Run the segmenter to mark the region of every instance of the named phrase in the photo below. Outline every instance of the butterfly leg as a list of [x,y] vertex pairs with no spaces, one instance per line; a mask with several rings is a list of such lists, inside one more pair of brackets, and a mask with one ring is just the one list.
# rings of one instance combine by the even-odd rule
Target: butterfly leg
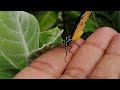
[[80,45],[79,45],[73,41],[74,42],[70,42],[76,44],[80,49]]
[[67,47],[65,47],[66,54],[64,59],[66,63],[67,63],[67,62],[66,58],[68,53],[67,52]]

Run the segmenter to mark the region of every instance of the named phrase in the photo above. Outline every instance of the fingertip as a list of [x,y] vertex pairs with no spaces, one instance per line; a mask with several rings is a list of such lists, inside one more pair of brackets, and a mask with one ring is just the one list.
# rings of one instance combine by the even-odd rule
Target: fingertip
[[99,32],[97,31],[101,32],[110,33],[117,34],[117,31],[114,29],[110,27],[102,27],[100,28],[99,28],[95,31]]
[[117,33],[118,32],[113,29],[114,28],[107,27],[103,27],[96,29],[96,31],[91,35],[90,35],[86,41],[87,42],[93,42],[100,46],[101,48],[106,49],[109,44],[111,40]]

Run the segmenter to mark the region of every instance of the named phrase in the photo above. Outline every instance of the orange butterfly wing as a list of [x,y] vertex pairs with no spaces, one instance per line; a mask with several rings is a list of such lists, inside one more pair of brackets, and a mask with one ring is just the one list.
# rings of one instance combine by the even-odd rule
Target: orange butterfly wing
[[86,11],[82,16],[82,17],[78,25],[77,26],[77,27],[73,35],[72,40],[75,41],[79,39],[83,33],[84,31],[83,30],[89,17],[91,13],[91,11]]

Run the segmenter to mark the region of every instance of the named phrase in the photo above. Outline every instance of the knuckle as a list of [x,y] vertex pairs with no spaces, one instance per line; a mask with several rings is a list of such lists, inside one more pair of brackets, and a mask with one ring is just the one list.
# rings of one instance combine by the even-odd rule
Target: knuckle
[[86,71],[80,68],[69,68],[71,69],[67,69],[64,74],[70,76],[70,77],[79,79],[80,78],[86,78],[88,75]]
[[46,73],[50,75],[55,78],[58,78],[59,74],[55,72],[57,71],[55,67],[49,63],[44,61],[40,61],[34,60],[29,66],[33,68]]

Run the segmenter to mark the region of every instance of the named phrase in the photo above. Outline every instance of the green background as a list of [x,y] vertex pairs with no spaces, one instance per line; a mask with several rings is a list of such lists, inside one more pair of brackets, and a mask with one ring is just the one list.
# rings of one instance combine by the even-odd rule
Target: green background
[[[74,23],[77,18],[81,13],[81,11],[29,11],[29,13],[33,14],[38,19],[41,29],[41,31],[44,31],[57,26],[62,29],[64,29],[64,32],[62,36],[64,39],[65,37],[71,29],[74,24]],[[105,26],[114,28],[116,31],[120,32],[120,27],[119,23],[120,19],[120,11],[92,11],[92,13],[89,20],[88,20],[87,24],[85,28],[85,32],[82,37],[85,39],[98,28],[100,27],[104,27]]]

